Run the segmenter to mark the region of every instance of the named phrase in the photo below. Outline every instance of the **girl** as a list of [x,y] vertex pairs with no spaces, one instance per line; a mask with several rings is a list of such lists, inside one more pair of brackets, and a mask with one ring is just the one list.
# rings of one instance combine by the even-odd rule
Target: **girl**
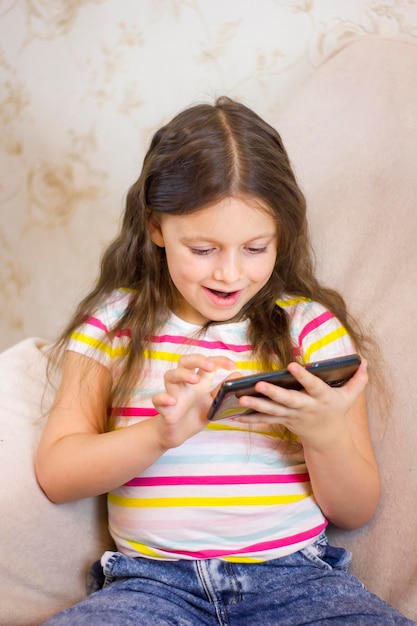
[[[105,252],[97,285],[81,304],[56,347],[65,354],[62,380],[37,453],[36,472],[40,484],[51,501],[60,502],[108,493],[109,527],[118,551],[105,553],[91,571],[94,591],[84,601],[49,620],[47,625],[198,625],[403,624],[412,623],[367,590],[347,572],[349,553],[329,545],[324,532],[328,521],[352,529],[370,520],[379,498],[379,476],[368,429],[364,392],[367,383],[366,362],[343,388],[333,389],[304,370],[301,363],[353,353],[363,348],[361,334],[349,318],[342,297],[320,285],[314,275],[307,233],[305,203],[278,133],[247,107],[222,97],[213,105],[198,105],[185,110],[155,134],[145,158],[142,173],[129,192],[121,232]],[[285,390],[262,382],[256,387],[266,398],[242,397],[240,403],[256,411],[252,417],[208,423],[206,416],[217,388],[224,378],[287,366],[303,386],[304,392]]]

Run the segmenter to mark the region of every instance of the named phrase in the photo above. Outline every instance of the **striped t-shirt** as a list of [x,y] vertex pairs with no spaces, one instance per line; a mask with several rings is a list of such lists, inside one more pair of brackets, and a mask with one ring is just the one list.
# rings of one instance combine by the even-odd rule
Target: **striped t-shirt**
[[[276,434],[226,419],[208,424],[206,428],[177,448],[168,450],[148,469],[108,495],[109,528],[119,551],[130,556],[169,560],[215,558],[239,562],[258,562],[277,558],[296,551],[313,542],[326,526],[326,521],[313,496],[302,449],[289,452]],[[163,374],[175,365],[184,353],[227,356],[236,362],[236,368],[245,375],[259,372],[260,364],[254,361],[247,336],[248,321],[213,325],[202,335],[199,327],[172,315],[165,326],[153,337],[145,358],[144,375],[132,391],[127,406],[113,406],[111,412],[111,428],[122,428],[157,415],[151,399],[154,394],[163,390]],[[295,351],[304,363],[354,353],[354,345],[340,322],[320,304],[301,298],[285,298],[277,302],[289,314]],[[109,369],[115,381],[120,371],[120,359],[129,351],[130,331],[124,328],[114,336],[108,334],[123,314],[131,296],[128,291],[120,290],[113,293],[87,322],[74,333],[69,344],[69,349],[92,357]],[[213,388],[231,372],[219,370]]]

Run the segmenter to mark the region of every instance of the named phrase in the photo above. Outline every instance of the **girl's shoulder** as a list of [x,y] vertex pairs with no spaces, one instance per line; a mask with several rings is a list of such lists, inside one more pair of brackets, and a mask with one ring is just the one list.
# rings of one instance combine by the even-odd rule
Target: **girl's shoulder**
[[67,345],[67,349],[87,356],[110,368],[117,358],[126,355],[129,349],[130,331],[122,328],[115,332],[127,309],[135,292],[127,289],[116,289],[106,295],[81,325],[72,332]]
[[312,318],[317,315],[319,315],[326,311],[326,308],[321,304],[308,297],[300,296],[294,296],[285,294],[275,301],[276,305],[285,311],[291,320],[295,318],[304,317]]
[[120,320],[124,315],[132,299],[137,292],[136,290],[124,288],[118,288],[106,295],[98,305],[93,315],[98,318],[105,325],[107,330],[111,330]]
[[117,305],[119,306],[125,305],[126,307],[131,300],[138,292],[137,290],[128,288],[117,288],[110,292],[104,297],[102,302],[107,306]]
[[295,354],[301,358],[303,363],[355,353],[355,347],[347,331],[335,315],[322,304],[306,297],[292,296],[285,295],[275,303],[288,314],[290,322],[290,332],[295,348]]
[[277,306],[278,306],[285,311],[289,318],[291,327],[296,328],[300,331],[305,325],[314,323],[324,319],[336,319],[333,313],[322,304],[308,297],[298,296],[294,296],[285,294],[279,299],[275,301]]

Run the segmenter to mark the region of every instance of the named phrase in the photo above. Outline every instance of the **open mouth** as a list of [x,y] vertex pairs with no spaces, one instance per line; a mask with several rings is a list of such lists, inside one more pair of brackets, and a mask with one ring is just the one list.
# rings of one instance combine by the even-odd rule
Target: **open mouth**
[[240,298],[241,290],[229,291],[230,292],[210,288],[206,288],[206,293],[208,294],[211,301],[215,306],[234,306]]
[[211,292],[218,297],[226,299],[227,298],[232,296],[237,292],[225,292],[212,289],[210,289]]

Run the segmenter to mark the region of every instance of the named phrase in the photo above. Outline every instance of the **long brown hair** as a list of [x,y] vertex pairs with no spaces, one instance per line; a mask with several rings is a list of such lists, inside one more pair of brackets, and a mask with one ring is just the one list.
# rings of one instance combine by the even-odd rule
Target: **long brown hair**
[[134,289],[129,306],[113,332],[127,326],[131,332],[131,348],[126,360],[120,386],[126,387],[126,382],[140,373],[143,353],[149,338],[168,317],[176,301],[177,293],[169,274],[164,249],[152,244],[148,228],[150,214],[166,213],[180,215],[193,212],[230,196],[250,199],[268,208],[277,221],[278,253],[274,270],[267,284],[245,307],[240,316],[250,318],[249,338],[257,357],[268,367],[273,363],[284,366],[294,358],[287,313],[274,303],[284,293],[296,296],[304,296],[320,302],[334,313],[347,329],[358,346],[362,344],[362,333],[348,315],[344,301],[340,294],[321,285],[315,277],[313,259],[308,233],[305,198],[297,182],[286,151],[277,131],[247,107],[226,97],[220,97],[214,105],[200,104],[186,109],[155,133],[147,152],[139,178],[129,190],[120,233],[104,252],[99,278],[92,291],[81,303],[56,345],[57,353],[63,349],[74,329],[88,317],[109,293],[118,288]]

